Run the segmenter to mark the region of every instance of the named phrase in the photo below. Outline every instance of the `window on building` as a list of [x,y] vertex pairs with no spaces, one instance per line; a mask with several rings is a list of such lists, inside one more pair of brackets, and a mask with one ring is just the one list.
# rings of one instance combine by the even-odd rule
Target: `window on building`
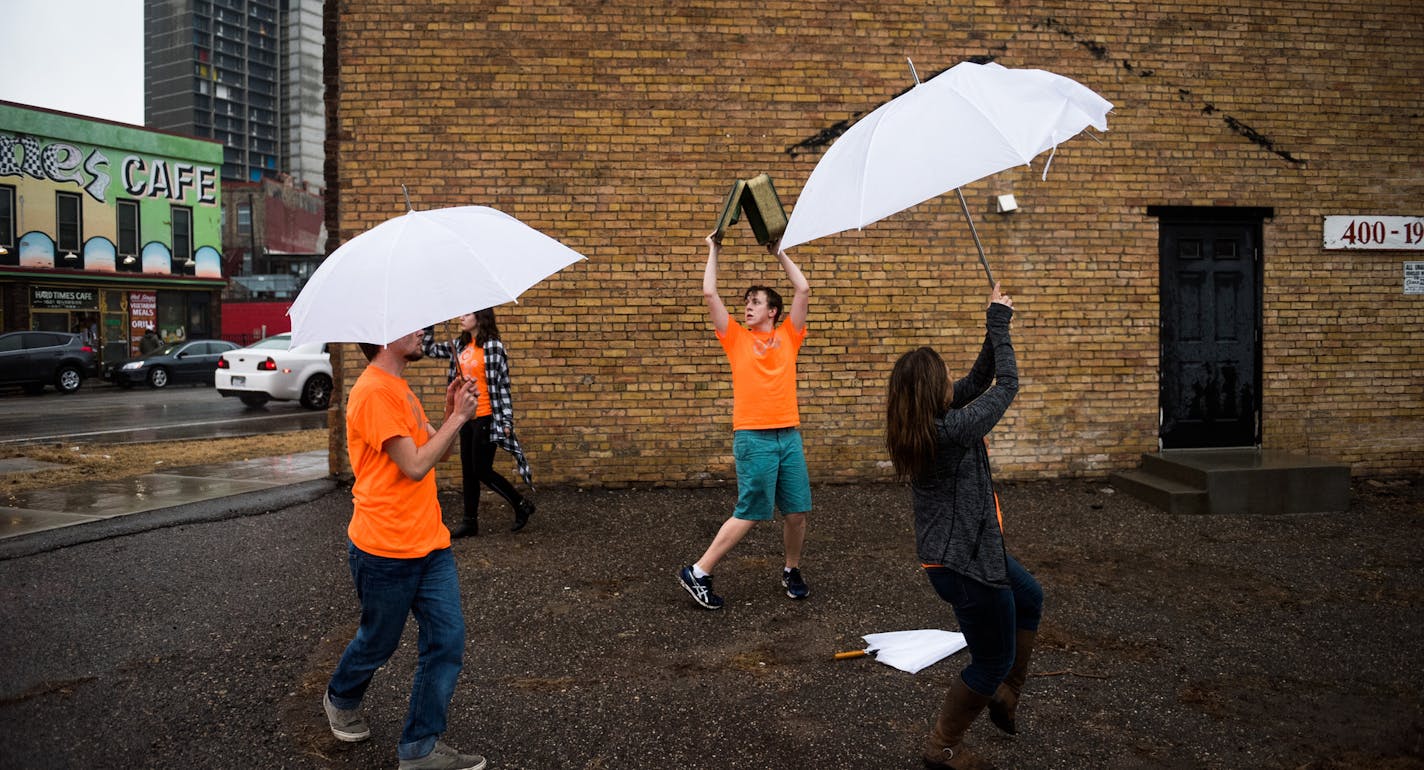
[[80,194],[56,192],[56,267],[82,267],[82,199]]
[[193,235],[192,210],[188,207],[174,205],[171,209],[172,245],[172,261],[171,270],[173,274],[193,274],[195,265],[193,247]]
[[239,235],[247,236],[251,234],[252,228],[252,209],[250,204],[245,202],[239,204],[237,208],[237,231]]
[[141,239],[138,201],[130,200],[116,200],[118,269],[138,271],[142,268],[139,259]]
[[0,185],[0,264],[9,265],[18,265],[18,245],[16,241],[15,222],[15,190],[14,186]]

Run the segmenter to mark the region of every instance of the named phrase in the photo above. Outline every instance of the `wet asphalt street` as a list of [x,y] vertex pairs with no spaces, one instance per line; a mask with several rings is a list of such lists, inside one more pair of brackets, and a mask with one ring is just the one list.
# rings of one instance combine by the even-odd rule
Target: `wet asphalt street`
[[226,437],[326,427],[326,412],[303,409],[297,402],[273,402],[256,409],[246,407],[237,398],[224,398],[211,386],[180,384],[157,390],[142,386],[125,389],[90,379],[75,394],[61,395],[51,390],[33,397],[12,389],[0,390],[0,446],[57,442],[76,443],[133,443]]

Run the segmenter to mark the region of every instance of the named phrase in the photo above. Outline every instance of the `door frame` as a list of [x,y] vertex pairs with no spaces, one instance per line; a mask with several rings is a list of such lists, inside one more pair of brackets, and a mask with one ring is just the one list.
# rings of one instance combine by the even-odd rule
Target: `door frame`
[[1264,337],[1264,223],[1275,215],[1272,207],[1148,206],[1147,214],[1158,219],[1159,310],[1158,359],[1158,450],[1162,451],[1166,408],[1165,403],[1166,391],[1164,360],[1166,356],[1165,343],[1163,339],[1165,292],[1169,284],[1165,272],[1166,263],[1163,257],[1164,228],[1168,226],[1218,225],[1254,227],[1255,254],[1251,255],[1254,285],[1254,346],[1253,377],[1257,386],[1254,390],[1254,423],[1251,427],[1251,447],[1258,448],[1262,445],[1264,392],[1262,384]]

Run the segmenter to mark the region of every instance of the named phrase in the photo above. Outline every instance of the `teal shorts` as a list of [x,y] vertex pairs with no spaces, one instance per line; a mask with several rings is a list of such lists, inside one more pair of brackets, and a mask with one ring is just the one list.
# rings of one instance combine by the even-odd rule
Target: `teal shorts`
[[808,472],[799,428],[734,431],[733,446],[739,493],[737,505],[733,513],[734,518],[755,521],[768,521],[774,519],[774,509],[780,509],[783,515],[809,512],[812,506]]

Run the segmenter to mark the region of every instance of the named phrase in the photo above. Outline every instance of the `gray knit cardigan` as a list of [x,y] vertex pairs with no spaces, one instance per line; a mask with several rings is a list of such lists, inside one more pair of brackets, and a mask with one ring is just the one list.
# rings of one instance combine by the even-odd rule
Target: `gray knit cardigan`
[[954,384],[952,404],[936,421],[937,447],[930,469],[912,478],[911,484],[918,556],[922,563],[941,565],[961,575],[992,586],[1008,586],[1003,537],[997,521],[995,500],[985,437],[1004,414],[1018,391],[1018,375],[1009,329],[1013,309],[998,303],[990,305],[986,313],[987,337],[970,373]]

